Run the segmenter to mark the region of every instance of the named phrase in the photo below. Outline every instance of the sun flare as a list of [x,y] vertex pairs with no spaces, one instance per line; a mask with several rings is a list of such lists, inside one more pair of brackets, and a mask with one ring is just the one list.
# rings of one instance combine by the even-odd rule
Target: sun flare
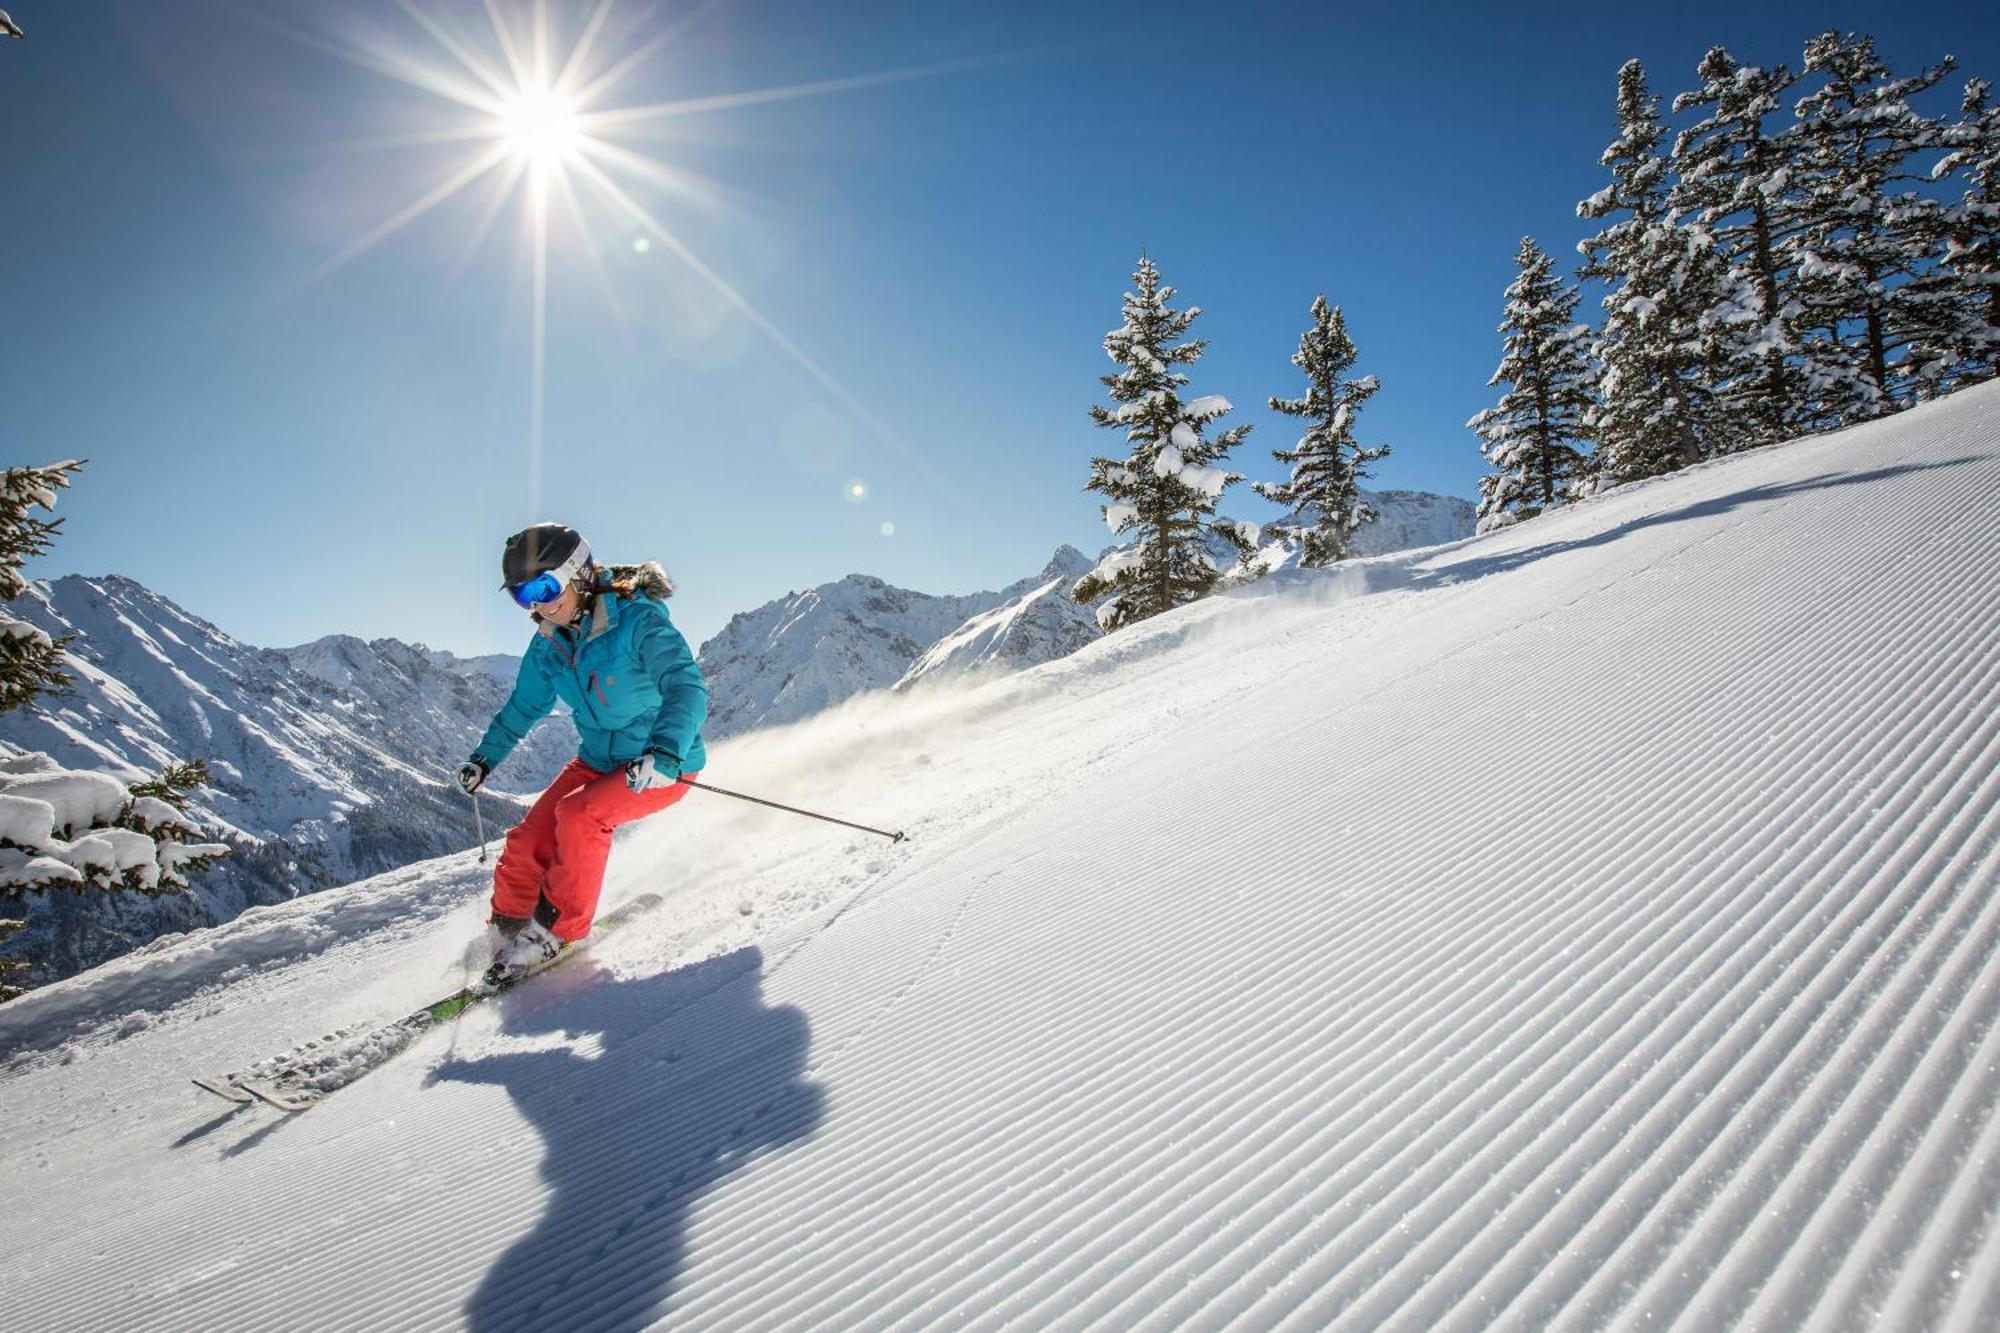
[[364,45],[302,32],[299,40],[465,110],[464,121],[364,141],[356,147],[445,147],[460,151],[456,163],[420,183],[421,193],[321,264],[316,278],[341,268],[454,199],[485,192],[486,200],[464,246],[465,260],[481,247],[509,202],[519,202],[530,299],[529,508],[539,508],[545,400],[551,249],[562,242],[595,273],[599,286],[618,307],[602,252],[604,234],[626,237],[637,255],[659,248],[710,289],[859,420],[919,466],[923,461],[852,392],[695,251],[655,212],[655,199],[688,200],[713,208],[729,196],[718,184],[649,153],[643,145],[662,122],[767,103],[843,93],[951,72],[959,65],[939,65],[635,105],[618,94],[642,66],[715,6],[707,3],[679,23],[646,33],[650,11],[621,28],[612,17],[620,0],[594,0],[580,31],[558,32],[565,25],[547,0],[484,0],[485,26],[444,8],[395,1],[428,42],[381,40]]
[[573,101],[560,90],[525,87],[515,92],[503,105],[495,127],[501,143],[513,156],[541,169],[561,165],[579,151],[584,137],[580,111]]

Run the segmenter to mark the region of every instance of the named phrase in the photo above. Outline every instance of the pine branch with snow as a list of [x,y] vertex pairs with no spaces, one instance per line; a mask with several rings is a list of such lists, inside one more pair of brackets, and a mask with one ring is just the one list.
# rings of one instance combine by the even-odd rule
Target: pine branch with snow
[[72,475],[85,465],[81,460],[71,460],[47,466],[9,468],[0,482],[0,600],[12,600],[26,591],[27,583],[21,572],[25,561],[48,550],[63,520],[35,518],[34,510],[53,511],[59,491],[69,486]]
[[[38,517],[35,511],[52,511],[59,491],[69,486],[71,477],[84,463],[72,460],[44,467],[9,468],[0,480],[0,601],[11,601],[28,589],[22,570],[25,561],[47,550],[63,521]],[[35,626],[0,610],[0,713],[24,706],[43,694],[62,690],[73,682],[62,668],[63,644]]]
[[1208,430],[1233,408],[1227,399],[1211,394],[1184,402],[1181,396],[1189,378],[1180,368],[1197,362],[1207,342],[1185,337],[1200,308],[1173,309],[1174,288],[1163,285],[1151,258],[1142,256],[1122,305],[1123,323],[1104,337],[1104,351],[1122,369],[1100,377],[1114,406],[1092,405],[1090,419],[1101,428],[1123,431],[1128,448],[1124,457],[1095,457],[1086,489],[1106,497],[1101,511],[1113,535],[1136,532],[1136,541],[1116,549],[1072,587],[1072,597],[1081,603],[1106,599],[1097,611],[1098,624],[1108,632],[1208,595],[1223,575],[1208,547],[1211,533],[1243,559],[1253,551],[1238,523],[1215,516],[1223,491],[1243,477],[1219,465],[1251,429],[1245,424],[1209,436]]
[[186,793],[208,779],[201,763],[170,763],[160,776],[128,786],[108,774],[64,769],[43,753],[29,752],[0,759],[0,894],[17,900],[24,894],[57,890],[129,891],[155,895],[187,891],[190,877],[230,853],[226,844],[193,841],[202,831],[184,812]]
[[1302,516],[1294,525],[1273,525],[1301,543],[1300,565],[1319,568],[1349,557],[1356,530],[1376,516],[1359,494],[1368,464],[1389,454],[1389,446],[1363,447],[1354,436],[1354,422],[1359,410],[1381,387],[1376,376],[1347,377],[1359,354],[1346,328],[1343,310],[1319,295],[1311,306],[1312,325],[1303,332],[1290,362],[1307,377],[1306,395],[1291,400],[1273,395],[1268,402],[1273,411],[1307,420],[1309,426],[1291,450],[1273,450],[1273,458],[1292,469],[1285,483],[1255,483],[1256,493]]
[[[31,752],[0,760],[0,891],[16,893],[49,888],[126,889],[149,893],[176,892],[188,887],[187,875],[228,854],[226,845],[190,842],[202,832],[183,810],[191,774],[204,771],[199,765],[173,764],[163,776],[129,786],[107,773],[63,769],[45,754]],[[162,789],[174,792],[173,800],[154,794]]]
[[[23,971],[26,965],[0,956],[0,1003],[26,994],[26,989],[9,983],[4,978]],[[26,921],[15,919],[0,919],[0,944],[4,944],[7,938],[26,926]]]
[[1519,273],[1506,290],[1505,316],[1497,331],[1506,334],[1502,358],[1488,386],[1509,385],[1497,405],[1474,416],[1466,425],[1482,438],[1482,451],[1493,469],[1481,480],[1479,517],[1482,530],[1503,526],[1553,508],[1569,497],[1583,468],[1586,417],[1593,405],[1587,327],[1574,321],[1581,292],[1562,281],[1549,256],[1525,235],[1515,258]]
[[201,760],[169,762],[157,777],[133,784],[128,790],[134,799],[154,798],[166,803],[176,811],[185,812],[189,805],[189,793],[209,784],[212,778],[206,763]]

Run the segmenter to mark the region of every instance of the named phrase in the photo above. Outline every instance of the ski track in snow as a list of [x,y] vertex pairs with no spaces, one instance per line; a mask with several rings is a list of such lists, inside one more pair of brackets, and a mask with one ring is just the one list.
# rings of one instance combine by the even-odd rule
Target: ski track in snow
[[716,747],[713,781],[912,832],[895,847],[701,795],[620,838],[606,901],[655,888],[668,907],[296,1117],[228,1108],[185,1085],[353,1021],[391,1019],[458,984],[487,872],[460,856],[262,912],[51,987],[3,1011],[9,1326],[28,1328],[1264,1328],[1268,1329],[1995,1328],[2000,1317],[2000,385],[1871,425],[1705,466],[1476,540],[1273,580],[1125,631],[1066,659],[992,683],[856,701],[816,720]]

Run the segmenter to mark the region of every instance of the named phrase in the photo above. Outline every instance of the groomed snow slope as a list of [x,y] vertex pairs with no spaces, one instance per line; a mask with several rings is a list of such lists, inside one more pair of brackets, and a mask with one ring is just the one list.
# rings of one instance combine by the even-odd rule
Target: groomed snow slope
[[1877,424],[1708,466],[1492,536],[1214,599],[978,690],[862,702],[798,727],[718,747],[710,778],[912,831],[897,848],[699,794],[620,842],[608,897],[662,889],[669,909],[298,1116],[226,1109],[184,1083],[361,1016],[387,1017],[454,983],[484,880],[467,856],[243,918],[0,1009],[0,1042],[19,1050],[0,1086],[7,1325],[22,1329],[844,1328],[2000,1328],[2000,385]]

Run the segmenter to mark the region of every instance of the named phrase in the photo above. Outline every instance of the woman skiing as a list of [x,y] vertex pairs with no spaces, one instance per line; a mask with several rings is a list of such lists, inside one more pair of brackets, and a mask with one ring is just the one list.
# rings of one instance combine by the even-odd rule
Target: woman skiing
[[558,698],[570,707],[580,739],[579,751],[506,838],[494,873],[491,922],[498,932],[490,978],[499,979],[541,965],[587,934],[594,918],[614,827],[671,806],[685,795],[707,759],[699,733],[709,705],[703,673],[662,604],[674,587],[659,563],[598,568],[582,535],[561,524],[540,523],[509,537],[502,556],[504,587],[537,624],[512,692],[456,778],[467,794],[475,792]]

